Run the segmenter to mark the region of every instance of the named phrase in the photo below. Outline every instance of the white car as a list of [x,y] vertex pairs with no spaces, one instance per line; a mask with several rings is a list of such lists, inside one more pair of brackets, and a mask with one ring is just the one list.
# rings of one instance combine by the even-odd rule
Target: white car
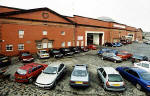
[[125,84],[120,74],[112,67],[99,67],[97,70],[98,76],[103,84],[103,86],[104,90],[119,91],[123,91],[127,88],[125,88]]
[[148,61],[140,61],[142,62],[134,63],[134,67],[138,67],[147,71],[150,72],[150,62]]
[[40,58],[49,58],[50,57],[49,53],[45,50],[40,50],[37,52],[37,56]]
[[43,70],[41,74],[37,77],[35,84],[36,85],[39,87],[47,89],[49,89],[56,86],[56,80],[58,80],[61,76],[64,72],[65,73],[66,68],[64,64],[57,64],[59,65],[55,64],[57,65],[52,65],[54,66],[50,65]]

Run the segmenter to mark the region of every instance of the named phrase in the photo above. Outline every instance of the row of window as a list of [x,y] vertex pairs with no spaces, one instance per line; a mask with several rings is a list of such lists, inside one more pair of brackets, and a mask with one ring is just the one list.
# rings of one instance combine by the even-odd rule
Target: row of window
[[[52,42],[47,42],[49,43],[37,43],[37,49],[42,49],[49,48],[53,48]],[[13,45],[9,44],[11,45],[6,45],[6,51],[13,51]],[[24,50],[24,44],[18,44],[18,50]],[[62,42],[61,45],[61,47],[66,47],[66,42]],[[73,42],[67,42],[67,45],[68,47],[73,45],[71,43]],[[81,41],[81,46],[84,46],[84,41]],[[79,46],[79,42],[78,40],[76,46]]]
[[[23,38],[24,36],[24,31],[23,30],[19,30],[19,38]],[[47,35],[48,32],[47,31],[43,31],[42,35],[43,33],[43,35]],[[63,31],[62,30],[61,35],[65,35],[65,32]]]

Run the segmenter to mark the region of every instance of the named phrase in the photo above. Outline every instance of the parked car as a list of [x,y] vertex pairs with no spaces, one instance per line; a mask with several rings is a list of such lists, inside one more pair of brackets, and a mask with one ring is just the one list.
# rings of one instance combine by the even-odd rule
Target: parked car
[[23,82],[21,83],[25,82],[29,82],[29,83],[33,82],[33,79],[39,75],[42,71],[43,70],[49,65],[44,64],[30,63],[31,64],[27,64],[23,66],[19,67],[15,73],[15,81],[18,82]]
[[97,72],[98,76],[103,84],[103,88],[106,90],[117,91],[124,91],[126,89],[125,84],[120,74],[112,67],[99,67],[97,70]]
[[73,52],[68,48],[60,48],[61,53],[65,56],[71,56],[75,53]]
[[78,47],[69,47],[70,50],[75,53],[79,53],[80,51]]
[[82,52],[88,52],[90,50],[85,46],[81,46],[79,47],[78,47],[81,53]]
[[118,56],[124,60],[126,60],[132,57],[132,54],[125,51],[119,51],[116,55]]
[[30,52],[26,51],[22,51],[20,52],[19,53],[19,58],[18,56],[19,61],[26,62],[30,62],[34,61],[34,59],[32,55],[31,56]]
[[86,87],[90,85],[89,77],[89,73],[88,70],[87,65],[83,64],[81,65],[75,65],[71,75],[70,84],[72,86],[86,86]]
[[134,63],[134,67],[138,67],[147,71],[150,72],[150,62],[148,61],[140,61],[142,62]]
[[134,85],[135,85],[137,89],[142,90],[143,89],[149,92],[150,92],[150,73],[145,70],[141,69],[142,68],[132,67],[117,67],[116,70],[119,71],[120,74]]
[[147,56],[137,55],[133,55],[131,59],[132,64],[133,63],[143,61],[148,61],[148,57]]
[[11,64],[11,59],[8,57],[2,54],[0,54],[0,68],[7,66]]
[[112,61],[116,63],[118,62],[122,62],[122,60],[118,55],[117,57],[114,53],[110,53],[107,52],[103,53],[101,59],[104,60],[106,59]]
[[92,45],[88,45],[87,48],[92,50],[96,50],[97,48],[95,45],[91,44]]
[[113,47],[113,44],[109,42],[107,42],[103,45],[109,47]]
[[50,57],[49,53],[45,50],[39,50],[37,53],[37,55],[40,59],[45,58],[49,58]]
[[50,65],[43,70],[41,74],[37,77],[35,84],[36,85],[39,87],[47,89],[49,89],[56,86],[56,82],[63,74],[64,72],[65,74],[66,68],[64,64],[56,64],[54,65]]
[[120,40],[120,42],[124,45],[128,44],[126,40]]
[[50,56],[53,56],[55,58],[62,58],[63,56],[63,55],[60,50],[61,49],[51,49],[49,52]]
[[104,52],[108,52],[113,50],[108,48],[107,48],[103,48],[98,51],[98,55],[101,56]]
[[114,42],[116,43],[112,43],[112,47],[121,47],[122,45],[122,43],[118,42]]

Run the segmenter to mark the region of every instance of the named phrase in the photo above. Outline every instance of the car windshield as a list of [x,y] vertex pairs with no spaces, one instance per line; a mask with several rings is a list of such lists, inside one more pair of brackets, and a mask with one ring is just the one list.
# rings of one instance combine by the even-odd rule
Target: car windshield
[[113,82],[122,82],[123,81],[120,75],[116,74],[108,74],[108,79],[109,77],[108,81]]
[[30,56],[30,54],[28,53],[22,53],[22,56]]
[[43,54],[47,53],[47,51],[41,51],[41,54]]
[[60,53],[60,50],[53,50],[53,53]]
[[79,76],[83,77],[87,76],[87,71],[85,70],[74,70],[73,73],[74,76]]
[[150,73],[146,72],[144,72],[140,74],[143,79],[146,80],[150,80]]
[[43,72],[43,73],[48,74],[55,74],[57,71],[57,67],[47,67]]
[[134,55],[133,58],[135,58],[142,59],[143,57],[144,56]]
[[17,71],[18,74],[25,75],[27,72],[27,70],[19,69]]
[[126,55],[126,53],[124,53],[118,52],[118,54],[122,55]]

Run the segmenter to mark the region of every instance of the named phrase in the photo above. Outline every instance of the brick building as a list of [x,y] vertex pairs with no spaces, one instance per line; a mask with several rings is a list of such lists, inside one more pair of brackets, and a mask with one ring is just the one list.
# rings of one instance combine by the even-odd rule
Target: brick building
[[14,55],[18,54],[19,51],[26,50],[32,52],[30,53],[34,53],[41,49],[45,49],[49,50],[51,48],[57,48],[73,46],[86,46],[90,43],[98,45],[102,45],[106,42],[115,42],[119,41],[122,36],[126,36],[130,35],[133,36],[133,41],[139,39],[137,40],[142,40],[142,38],[141,29],[139,29],[115,22],[109,22],[91,18],[74,15],[73,17],[64,16],[57,13],[47,8],[39,8],[27,10],[15,8],[8,7],[4,6],[0,6],[0,53],[8,55]]

